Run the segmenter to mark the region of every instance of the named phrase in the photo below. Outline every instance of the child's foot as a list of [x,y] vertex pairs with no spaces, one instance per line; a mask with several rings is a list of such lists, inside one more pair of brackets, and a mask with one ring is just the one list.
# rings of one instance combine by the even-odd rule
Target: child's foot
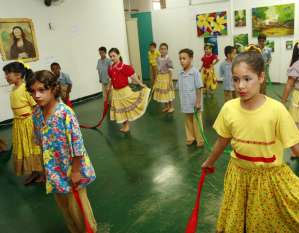
[[37,178],[39,178],[39,177],[38,173],[32,173],[30,176],[25,179],[24,185],[26,186],[31,184],[34,183]]
[[194,140],[190,141],[192,140],[188,141],[186,141],[186,145],[189,146],[190,146],[196,141]]
[[122,128],[121,127],[120,132],[125,133],[127,133],[131,130],[128,129]]
[[34,182],[37,183],[45,183],[45,179],[44,175],[40,175],[37,179],[36,178]]
[[169,108],[167,112],[170,113],[172,113],[176,110],[173,108]]
[[168,109],[170,108],[166,107],[162,109],[162,112],[168,112],[170,110]]
[[204,147],[204,142],[197,142],[197,147],[200,148]]

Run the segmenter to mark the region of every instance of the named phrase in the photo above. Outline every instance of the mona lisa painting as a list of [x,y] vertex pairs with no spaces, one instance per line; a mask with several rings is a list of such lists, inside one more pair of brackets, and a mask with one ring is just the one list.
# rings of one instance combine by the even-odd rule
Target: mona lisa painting
[[36,40],[34,27],[31,19],[19,18],[14,18],[6,19],[0,18],[0,50],[4,61],[15,60],[21,60],[25,62],[35,61],[39,59],[39,57]]

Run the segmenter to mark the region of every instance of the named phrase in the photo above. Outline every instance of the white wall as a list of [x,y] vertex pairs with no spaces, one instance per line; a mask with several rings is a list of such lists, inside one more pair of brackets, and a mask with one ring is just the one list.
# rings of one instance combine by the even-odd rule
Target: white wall
[[[198,68],[201,64],[200,60],[204,53],[204,41],[203,37],[197,37],[196,20],[196,15],[202,13],[215,12],[215,4],[206,4],[203,6],[191,6],[154,11],[152,12],[153,28],[154,40],[159,44],[165,41],[169,46],[169,55],[173,61],[175,66],[174,77],[175,79],[180,69],[181,69],[178,58],[178,52],[184,48],[191,48],[194,52],[194,66]],[[229,44],[233,44],[230,36],[222,36],[218,38],[218,50],[220,58],[224,58],[224,47]],[[226,2],[217,4],[217,11],[228,11],[228,20],[230,17],[230,4]],[[231,29],[229,25],[228,29],[228,33],[231,34]],[[219,63],[215,66],[218,73],[218,69]]]
[[[44,6],[43,0],[28,0],[24,1],[16,0],[0,0],[0,12],[1,18],[31,18],[34,23],[38,47],[40,56],[40,60],[29,64],[31,68],[35,70],[44,69],[49,69],[49,64],[53,61],[57,61],[62,65],[62,70],[70,74],[73,84],[73,90],[70,98],[75,99],[101,91],[96,70],[96,65],[98,57],[98,48],[103,45],[108,48],[115,47],[119,48],[125,61],[128,61],[128,52],[126,30],[123,5],[123,0],[65,0],[60,4],[49,7]],[[12,116],[9,105],[9,87],[2,87],[5,83],[3,73],[4,72],[0,72],[0,111],[0,121],[12,118]],[[51,32],[48,27],[50,21],[55,29]]]
[[[201,64],[200,59],[203,55],[203,47],[204,43],[202,37],[197,37],[196,24],[196,14],[222,11],[226,10],[228,13],[228,36],[218,36],[218,44],[219,56],[221,60],[225,59],[223,50],[226,45],[233,45],[233,35],[243,33],[249,33],[249,43],[257,43],[257,38],[252,38],[251,21],[251,8],[262,6],[274,5],[292,3],[296,3],[295,16],[295,36],[268,38],[275,41],[275,51],[272,55],[273,59],[270,69],[271,81],[284,83],[287,80],[286,73],[291,57],[292,51],[286,50],[285,47],[285,41],[299,39],[299,16],[298,12],[299,8],[299,4],[298,0],[261,0],[242,1],[244,0],[219,1],[216,3],[212,3],[198,4],[202,2],[208,2],[205,0],[192,0],[192,6],[189,6],[189,0],[167,0],[167,9],[158,11],[153,11],[152,14],[154,39],[157,43],[166,42],[169,44],[169,54],[173,60],[175,65],[175,76],[180,68],[178,57],[178,51],[183,48],[187,47],[193,49],[195,53],[194,64],[197,68]],[[233,22],[234,18],[233,11],[240,9],[247,9],[247,27],[235,28]],[[219,63],[216,67],[217,74],[218,72]]]
[[129,9],[130,8],[135,10],[136,8],[139,12],[150,11],[152,10],[152,0],[123,0],[124,2],[124,7],[125,9]]

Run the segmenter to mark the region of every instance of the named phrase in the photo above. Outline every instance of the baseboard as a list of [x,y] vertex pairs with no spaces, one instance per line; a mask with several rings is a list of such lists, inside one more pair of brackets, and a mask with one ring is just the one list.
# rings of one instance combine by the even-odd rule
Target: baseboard
[[[93,99],[94,99],[98,98],[102,96],[102,92],[100,92],[86,96],[75,99],[71,101],[74,106],[84,103]],[[1,121],[0,124],[0,129],[3,128],[10,127],[12,124],[13,119],[7,119],[9,120]]]

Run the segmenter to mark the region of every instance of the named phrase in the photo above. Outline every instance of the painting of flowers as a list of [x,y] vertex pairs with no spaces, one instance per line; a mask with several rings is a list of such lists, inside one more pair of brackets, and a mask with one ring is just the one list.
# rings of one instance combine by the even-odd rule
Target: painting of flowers
[[252,8],[252,24],[253,36],[258,36],[261,32],[267,36],[279,36],[294,35],[294,23],[295,7],[294,3],[290,4],[278,5],[266,7]]
[[228,34],[227,23],[227,12],[225,11],[223,12],[219,12],[203,14],[200,14],[196,16],[197,28],[197,33],[199,37],[204,36],[204,37],[213,36],[226,35]]
[[235,27],[242,27],[246,26],[246,10],[239,10],[235,11]]

